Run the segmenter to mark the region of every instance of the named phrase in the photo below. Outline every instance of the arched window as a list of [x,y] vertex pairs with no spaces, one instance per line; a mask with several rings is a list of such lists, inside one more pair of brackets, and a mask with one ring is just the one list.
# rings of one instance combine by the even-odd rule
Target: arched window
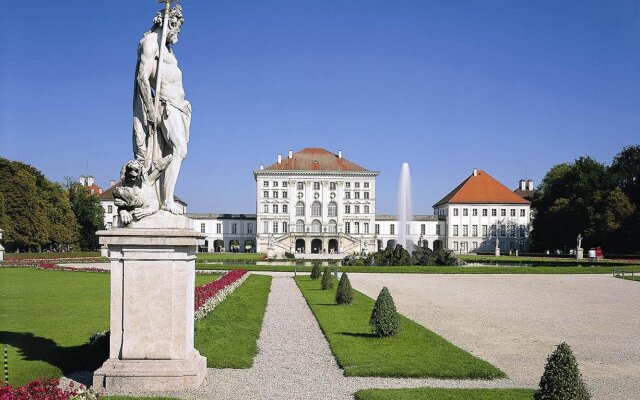
[[331,202],[328,206],[328,216],[331,217],[337,217],[337,203],[335,202]]
[[305,227],[304,221],[302,220],[297,220],[296,225],[296,232],[300,233],[304,233]]
[[321,223],[318,219],[312,221],[311,230],[312,233],[321,233],[322,227]]
[[337,224],[335,220],[330,220],[329,222],[328,233],[337,233]]
[[317,217],[322,215],[322,206],[320,202],[316,201],[312,204],[311,212],[311,216],[315,216]]
[[296,216],[304,216],[305,214],[305,207],[304,202],[300,201],[296,204]]

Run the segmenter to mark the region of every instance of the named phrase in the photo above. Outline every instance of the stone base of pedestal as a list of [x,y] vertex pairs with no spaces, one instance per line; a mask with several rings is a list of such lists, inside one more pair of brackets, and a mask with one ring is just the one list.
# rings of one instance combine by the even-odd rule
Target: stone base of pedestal
[[93,388],[104,388],[108,394],[124,394],[134,392],[143,392],[152,393],[156,392],[177,391],[198,388],[205,379],[206,371],[206,359],[195,350],[191,358],[183,360],[131,360],[109,359],[94,373]]
[[3,261],[4,255],[4,249],[2,245],[0,245],[0,261]]
[[494,256],[498,257],[499,256],[501,255],[501,252],[499,247],[496,247],[495,249]]
[[110,340],[109,358],[94,375],[94,389],[103,388],[109,393],[145,392],[149,393],[196,388],[201,384],[206,373],[206,359],[194,349],[194,301],[196,248],[204,242],[204,235],[191,229],[192,221],[185,217],[171,215],[165,212],[159,212],[127,227],[97,232],[101,244],[108,246],[111,263]]
[[584,257],[584,249],[581,248],[576,250],[576,259],[579,260],[583,259]]

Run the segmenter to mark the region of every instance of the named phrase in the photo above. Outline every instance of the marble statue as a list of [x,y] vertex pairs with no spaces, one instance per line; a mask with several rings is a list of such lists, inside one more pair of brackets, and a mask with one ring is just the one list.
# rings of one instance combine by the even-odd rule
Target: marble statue
[[[184,22],[181,5],[177,5],[165,12],[160,11],[154,19],[152,28],[144,34],[139,43],[134,86],[133,109],[133,151],[136,165],[129,161],[123,171],[129,166],[129,173],[137,172],[142,176],[134,178],[130,177],[129,183],[137,182],[120,191],[119,213],[122,221],[125,225],[132,221],[152,214],[161,209],[176,214],[181,214],[183,209],[174,203],[174,191],[182,163],[186,157],[191,117],[191,104],[186,100],[182,80],[182,73],[171,47],[177,43],[181,27]],[[143,197],[135,200],[134,186],[138,188]]]
[[576,249],[580,249],[583,247],[581,246],[582,240],[583,238],[581,234],[578,234],[577,239],[577,245]]

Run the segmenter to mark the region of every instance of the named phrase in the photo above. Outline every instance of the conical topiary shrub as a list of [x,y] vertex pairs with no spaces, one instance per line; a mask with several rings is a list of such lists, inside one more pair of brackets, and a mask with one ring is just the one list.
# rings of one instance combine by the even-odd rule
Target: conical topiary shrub
[[548,357],[544,372],[540,381],[539,388],[534,395],[534,400],[588,400],[591,398],[579,370],[577,361],[569,345],[563,342],[557,346],[556,350]]
[[318,262],[314,262],[310,276],[310,277],[312,280],[316,280],[320,278],[321,276],[320,265]]
[[393,336],[400,332],[400,319],[398,314],[392,297],[386,287],[383,287],[376,301],[371,315],[370,322],[374,333],[380,337]]
[[325,267],[322,277],[321,286],[322,290],[329,290],[333,288],[333,281],[328,267]]
[[353,301],[353,292],[351,287],[350,282],[346,273],[343,273],[339,282],[336,294],[336,300],[337,304],[351,304]]

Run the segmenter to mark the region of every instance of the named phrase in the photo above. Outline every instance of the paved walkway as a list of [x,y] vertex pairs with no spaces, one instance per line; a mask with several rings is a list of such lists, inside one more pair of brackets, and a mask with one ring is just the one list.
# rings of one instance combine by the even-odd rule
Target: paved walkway
[[434,331],[460,347],[490,362],[506,372],[508,376],[526,386],[537,386],[548,356],[559,342],[565,341],[573,348],[594,400],[625,400],[640,398],[640,340],[636,337],[640,330],[640,283],[614,278],[609,275],[415,275],[390,274],[349,274],[350,280],[354,288],[375,299],[383,285],[388,287],[401,313]]
[[252,368],[243,370],[229,369],[209,369],[205,383],[197,391],[189,393],[177,393],[180,397],[204,399],[297,399],[353,399],[352,394],[361,389],[370,388],[430,387],[521,387],[521,383],[510,380],[482,381],[468,381],[425,379],[353,378],[344,378],[342,370],[338,367],[325,338],[293,279],[278,274],[274,277],[258,345],[259,351]]

